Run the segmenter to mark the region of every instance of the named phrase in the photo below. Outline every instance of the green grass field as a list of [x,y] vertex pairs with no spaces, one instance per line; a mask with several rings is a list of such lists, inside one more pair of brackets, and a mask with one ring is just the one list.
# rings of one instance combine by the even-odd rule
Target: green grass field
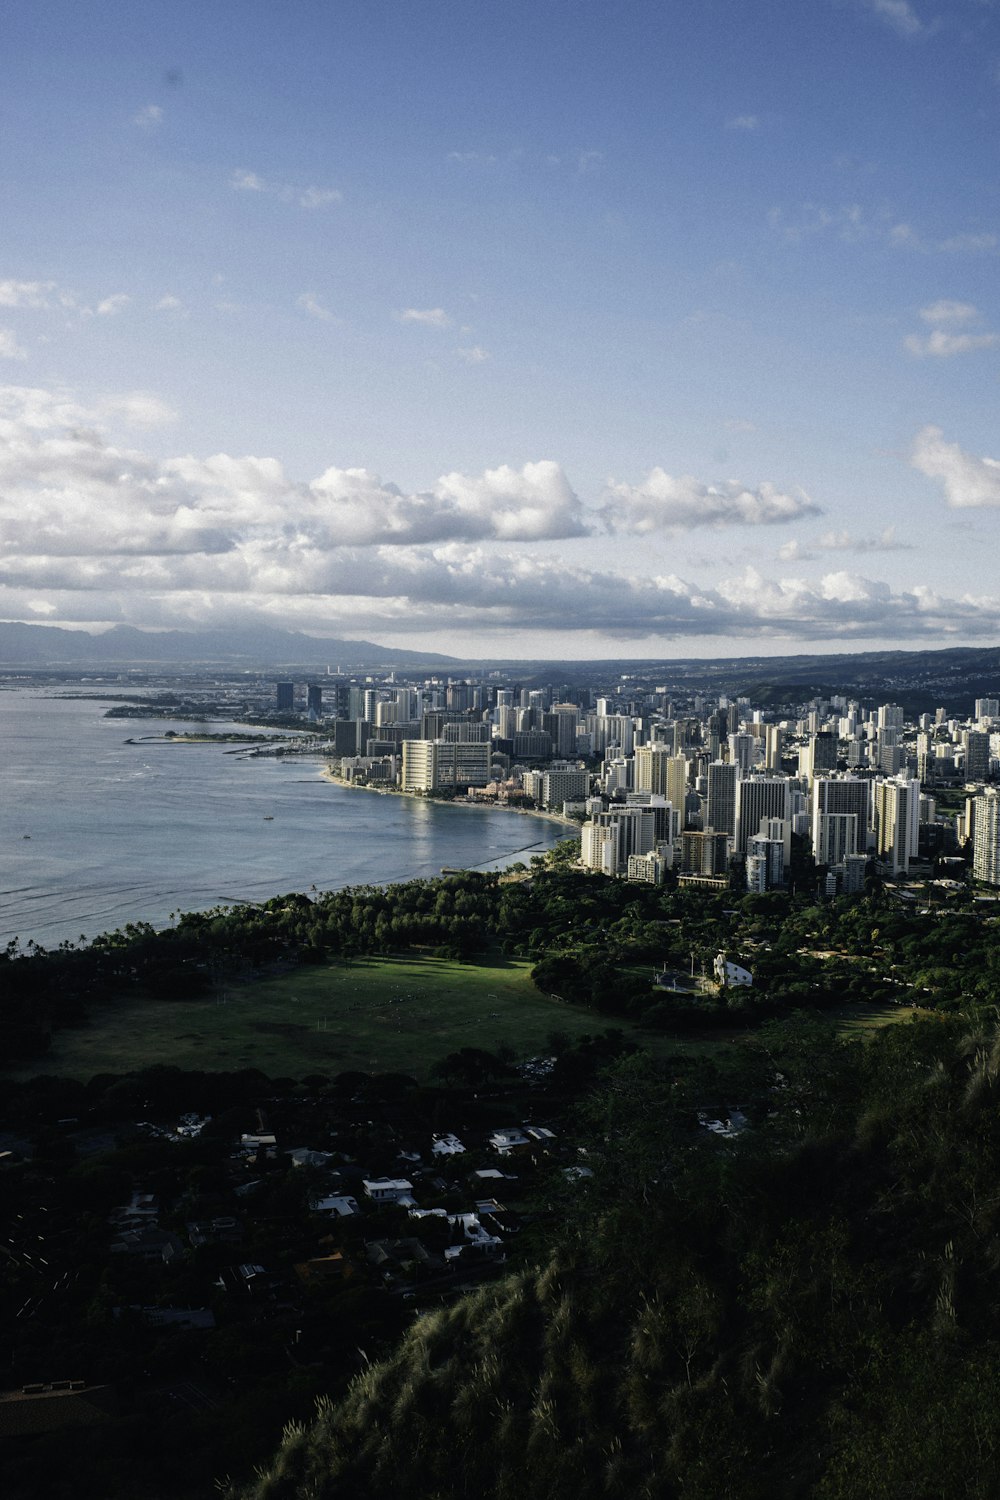
[[[289,975],[245,985],[224,985],[211,998],[176,1003],[154,1002],[94,1010],[89,1027],[56,1033],[51,1051],[44,1057],[7,1074],[22,1078],[40,1073],[86,1079],[100,1072],[121,1073],[157,1062],[210,1071],[256,1067],[273,1076],[299,1077],[315,1072],[334,1074],[348,1070],[405,1072],[424,1080],[435,1062],[465,1045],[492,1051],[506,1043],[520,1059],[544,1051],[548,1034],[556,1029],[574,1038],[615,1025],[660,1052],[667,1041],[582,1007],[550,1000],[534,988],[526,961],[493,959],[482,963],[464,963],[412,956],[299,968]],[[670,1051],[687,1050],[686,1043],[669,1043]]]

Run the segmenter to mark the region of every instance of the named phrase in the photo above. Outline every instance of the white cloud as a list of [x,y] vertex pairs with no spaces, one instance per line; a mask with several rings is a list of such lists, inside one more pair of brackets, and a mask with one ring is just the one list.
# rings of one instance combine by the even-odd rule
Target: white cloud
[[577,175],[584,175],[600,168],[604,163],[605,155],[602,151],[594,150],[582,150],[577,153],[576,160],[576,169]]
[[900,35],[906,37],[914,37],[923,33],[927,28],[907,0],[866,0],[867,6],[873,13],[888,24]]
[[483,153],[476,151],[464,151],[452,150],[447,154],[447,159],[462,164],[495,164],[498,160],[498,156],[488,153]]
[[98,316],[114,316],[130,304],[131,298],[128,294],[120,293],[106,297],[98,303],[96,310]]
[[955,333],[937,327],[928,336],[910,335],[904,341],[904,346],[913,356],[946,358],[979,350],[994,348],[1000,345],[1000,335],[990,332],[978,334],[968,333]]
[[296,297],[296,306],[320,321],[330,322],[334,321],[334,316],[330,310],[324,306],[315,293],[305,292]]
[[426,309],[409,308],[402,311],[397,315],[400,321],[410,323],[415,323],[430,327],[442,329],[450,327],[452,323],[451,317],[440,307]]
[[[562,468],[552,460],[490,469],[480,474],[446,473],[426,491],[411,494],[363,469],[331,467],[308,484],[290,479],[274,457],[220,454],[162,459],[108,436],[111,420],[158,421],[169,413],[158,397],[136,391],[83,405],[67,392],[9,386],[0,389],[0,616],[90,621],[125,619],[145,625],[263,620],[347,631],[587,630],[625,639],[638,636],[816,640],[973,638],[1000,627],[1000,601],[993,598],[943,598],[922,583],[905,590],[843,569],[809,582],[793,574],[800,550],[786,549],[784,576],[772,579],[751,568],[704,586],[649,565],[649,573],[570,563],[555,550],[517,544],[586,535],[586,515]],[[802,495],[783,496],[769,487],[711,486],[661,477],[650,491],[620,486],[619,506],[652,505],[654,525],[768,523],[816,508]],[[964,463],[981,486],[986,472],[995,489],[958,503],[1000,504],[1000,462],[966,459],[933,429],[921,435],[920,462],[938,478]],[[860,543],[837,531],[824,538],[819,547],[880,550],[897,544],[891,532]],[[630,529],[649,530],[646,513],[632,509],[624,518]]]
[[162,123],[164,116],[163,108],[155,104],[149,104],[139,111],[133,118],[133,123],[144,129],[153,129]]
[[230,185],[233,190],[261,193],[268,191],[268,184],[257,174],[248,170],[238,169],[231,174]]
[[300,206],[309,209],[315,209],[342,202],[343,195],[340,191],[335,189],[310,186],[301,195],[299,199]]
[[866,537],[854,537],[845,530],[837,531],[828,531],[821,536],[817,544],[820,549],[826,551],[848,551],[858,553],[869,553],[911,550],[913,544],[897,539],[895,526],[888,526],[879,534]]
[[673,477],[657,466],[639,486],[611,480],[607,487],[607,501],[600,513],[608,530],[616,533],[647,534],[659,531],[685,531],[705,526],[717,528],[739,525],[761,525],[782,524],[820,513],[820,508],[803,492],[785,493],[766,482],[753,489],[731,479],[715,485],[704,483],[691,476]]
[[986,253],[994,251],[1000,243],[996,234],[990,232],[970,233],[956,234],[940,242],[939,248],[943,251],[951,253]]
[[301,207],[308,210],[319,209],[342,201],[343,195],[338,189],[310,185],[303,189],[290,184],[268,180],[257,173],[246,169],[237,169],[230,175],[230,187],[235,191],[272,195],[285,202],[296,202]]
[[925,321],[933,325],[948,324],[962,324],[974,319],[979,315],[976,307],[972,304],[950,299],[940,299],[921,308],[919,316]]
[[488,361],[490,357],[489,353],[479,345],[468,347],[458,347],[455,351],[456,355],[464,362],[471,365],[479,364]]
[[23,360],[27,359],[27,350],[19,344],[13,330],[0,328],[0,359]]
[[169,294],[160,298],[154,305],[154,311],[177,311],[182,310],[183,306],[182,300],[173,295]]
[[130,425],[143,428],[153,428],[169,425],[177,420],[178,413],[153,393],[137,391],[118,395],[105,396],[99,403],[95,415],[100,421],[106,417],[122,419]]
[[958,444],[946,442],[939,426],[927,425],[918,433],[911,456],[911,465],[928,477],[939,481],[944,488],[947,504],[954,508],[967,508],[1000,506],[1000,460],[986,456],[978,457],[965,453]]
[[753,114],[744,114],[733,117],[727,121],[727,129],[748,132],[754,132],[759,128],[760,120],[758,116]]
[[48,296],[55,288],[55,282],[27,281],[8,280],[0,280],[0,306],[12,308],[19,307],[42,309],[48,306]]

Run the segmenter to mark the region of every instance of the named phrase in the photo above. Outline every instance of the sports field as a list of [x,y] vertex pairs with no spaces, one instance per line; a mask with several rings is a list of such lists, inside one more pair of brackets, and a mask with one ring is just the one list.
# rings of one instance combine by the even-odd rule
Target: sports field
[[520,1059],[545,1051],[548,1034],[556,1029],[574,1038],[615,1025],[648,1045],[651,1039],[625,1023],[543,996],[530,981],[528,962],[495,958],[480,964],[407,956],[300,968],[286,976],[242,985],[222,985],[211,998],[176,1003],[158,1002],[94,1009],[89,1027],[56,1033],[50,1053],[13,1073],[25,1077],[41,1073],[86,1079],[99,1072],[120,1073],[160,1062],[188,1069],[223,1070],[256,1067],[273,1076],[300,1077],[314,1072],[401,1071],[426,1080],[434,1063],[465,1045],[492,1051],[505,1043]]

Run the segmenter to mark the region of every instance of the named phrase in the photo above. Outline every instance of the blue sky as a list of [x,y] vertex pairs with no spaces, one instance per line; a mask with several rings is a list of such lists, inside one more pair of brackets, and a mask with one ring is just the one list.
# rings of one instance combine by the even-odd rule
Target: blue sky
[[450,0],[214,0],[213,5],[6,0],[0,56],[0,617],[53,623],[197,626],[253,620],[431,649],[516,656],[697,655],[993,642],[1000,630],[996,540],[1000,490],[1000,158],[1000,6],[993,0]]

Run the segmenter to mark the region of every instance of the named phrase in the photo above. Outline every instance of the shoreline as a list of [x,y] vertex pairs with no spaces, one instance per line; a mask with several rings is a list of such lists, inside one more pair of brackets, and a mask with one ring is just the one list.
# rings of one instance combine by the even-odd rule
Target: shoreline
[[450,800],[425,797],[397,788],[371,786],[363,783],[348,782],[336,774],[326,766],[321,771],[322,778],[347,790],[360,790],[379,795],[398,797],[428,805],[460,807],[465,809],[491,812],[496,811],[530,817],[556,823],[579,833],[581,825],[565,815],[536,808],[521,808],[499,803],[479,803],[462,799]]

